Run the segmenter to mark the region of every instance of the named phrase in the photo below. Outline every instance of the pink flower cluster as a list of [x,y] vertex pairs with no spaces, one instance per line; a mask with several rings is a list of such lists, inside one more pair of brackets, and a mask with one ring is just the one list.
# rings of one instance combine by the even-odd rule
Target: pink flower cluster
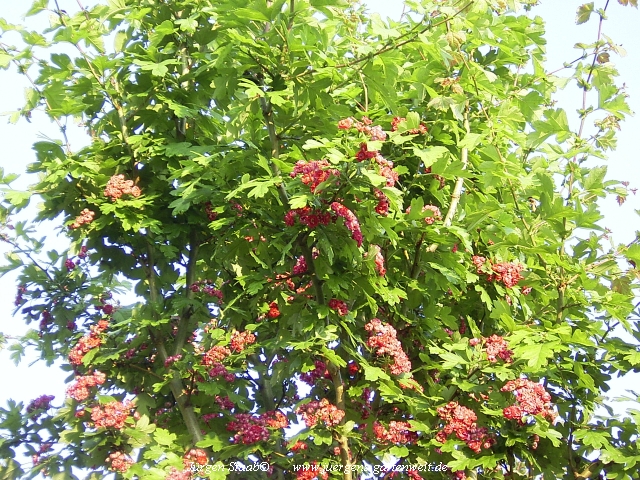
[[543,385],[526,379],[520,378],[520,379],[509,381],[502,387],[501,391],[515,392],[516,398],[516,404],[504,409],[503,414],[505,418],[515,420],[522,424],[522,417],[526,415],[541,415],[544,417],[548,417],[550,421],[554,421],[557,415],[551,406],[551,396],[545,389]]
[[228,396],[222,397],[218,395],[216,395],[214,399],[215,401],[222,410],[229,410],[234,409],[235,405]]
[[328,480],[329,476],[328,472],[314,460],[311,464],[307,465],[305,464],[302,469],[299,469],[296,473],[296,480]]
[[302,416],[306,426],[310,428],[315,426],[318,422],[322,422],[328,427],[336,426],[344,419],[345,412],[339,409],[325,398],[319,401],[312,401],[299,407],[295,412]]
[[211,366],[218,362],[223,360],[231,355],[231,351],[227,347],[220,345],[215,345],[207,351],[204,355],[201,363],[206,366]]
[[321,378],[331,378],[325,362],[318,360],[314,361],[315,367],[313,370],[299,374],[300,380],[309,385],[314,386],[317,380]]
[[235,380],[235,375],[227,370],[227,369],[223,364],[218,362],[214,362],[211,366],[212,366],[208,373],[211,378],[223,377],[227,382],[231,382]]
[[245,413],[239,413],[234,416],[234,420],[228,423],[226,429],[231,432],[235,432],[233,439],[233,443],[241,443],[247,445],[257,443],[261,441],[266,441],[270,438],[270,433],[266,427],[266,420],[260,416],[256,416]]
[[386,178],[386,185],[389,187],[393,187],[398,180],[399,176],[398,173],[393,170],[394,165],[392,161],[387,160],[380,155],[376,155],[375,160],[379,167],[379,174]]
[[417,432],[411,431],[411,425],[405,421],[390,421],[387,430],[380,422],[375,421],[373,425],[373,431],[376,438],[379,442],[386,444],[397,444],[402,445],[415,443],[418,438]]
[[360,132],[369,136],[372,141],[385,141],[387,136],[380,126],[371,126],[373,122],[368,117],[364,116],[360,122],[351,117],[343,119],[338,122],[338,129],[348,130],[354,127]]
[[304,207],[288,211],[285,215],[284,219],[287,226],[293,226],[297,217],[299,222],[313,229],[320,225],[328,225],[331,221],[331,216],[328,212],[324,212],[308,207]]
[[345,316],[349,313],[348,306],[344,301],[336,299],[331,299],[328,303],[329,308],[336,311],[337,312],[339,316]]
[[115,451],[117,452],[112,452],[106,460],[106,462],[111,464],[110,470],[122,473],[126,473],[134,462],[128,455],[121,451]]
[[82,226],[82,225],[89,224],[93,222],[95,216],[95,212],[86,208],[82,210],[80,215],[75,218],[74,222],[68,227],[71,229],[76,229]]
[[255,335],[249,331],[237,332],[239,331],[234,331],[231,336],[230,343],[232,351],[237,352],[241,352],[249,345],[255,343],[256,339]]
[[84,355],[92,349],[98,347],[102,342],[100,335],[108,328],[108,320],[100,320],[97,324],[92,326],[88,335],[83,336],[71,350],[69,354],[69,360],[72,365],[78,365],[82,364]]
[[267,411],[259,417],[265,421],[266,425],[272,428],[279,429],[287,428],[289,426],[289,422],[286,416],[279,410],[273,411]]
[[495,443],[495,439],[489,436],[486,428],[476,426],[477,416],[471,409],[460,405],[456,402],[450,402],[445,406],[437,409],[438,414],[446,423],[443,429],[436,434],[436,440],[441,443],[445,443],[449,435],[455,433],[457,438],[465,442],[474,453],[479,453],[482,448],[489,449]]
[[339,202],[331,202],[331,209],[339,216],[345,218],[345,226],[352,232],[352,237],[357,243],[358,248],[362,245],[363,237],[361,231],[359,222],[357,218],[353,212]]
[[98,405],[93,407],[91,414],[91,418],[97,428],[114,428],[120,430],[124,427],[125,422],[128,417],[133,406],[129,400],[123,402],[114,401],[106,404],[102,407]]
[[497,362],[497,357],[508,363],[512,362],[513,351],[510,350],[506,341],[503,337],[493,334],[488,338],[481,338],[483,339],[474,338],[469,341],[471,346],[475,346],[483,342],[486,350],[488,360],[492,363]]
[[170,472],[166,475],[165,480],[191,480],[192,476],[192,472],[190,470],[186,470],[178,471],[175,467],[171,467]]
[[304,442],[298,440],[293,445],[289,447],[289,451],[296,452],[303,450],[307,450],[308,449],[308,445]]
[[[420,123],[419,127],[415,129],[408,130],[407,133],[412,134],[423,134],[427,133],[427,127],[422,123]],[[402,117],[397,117],[397,116],[393,118],[391,123],[392,127],[392,131],[397,131],[398,127],[401,122],[406,121],[406,118]]]
[[390,367],[391,374],[398,375],[405,373],[410,373],[412,368],[410,360],[403,350],[400,341],[396,338],[397,333],[395,329],[389,324],[381,322],[378,318],[375,318],[365,325],[365,330],[369,332],[368,347],[376,349],[377,356],[386,355],[392,356],[393,362]]
[[302,183],[309,186],[312,193],[314,193],[319,184],[328,180],[331,176],[338,177],[340,176],[340,171],[336,169],[331,169],[328,160],[312,161],[308,162],[300,159],[296,164],[290,175],[293,179],[298,175],[302,175],[301,179]]
[[121,174],[112,176],[109,180],[104,191],[104,195],[114,200],[121,198],[124,194],[129,194],[134,197],[138,197],[141,195],[141,191],[139,187],[135,186],[133,181],[125,179],[124,175]]
[[82,401],[89,397],[89,388],[94,387],[98,385],[102,385],[106,379],[106,374],[97,371],[90,375],[76,377],[76,382],[72,384],[67,388],[66,392],[68,396],[78,401]]
[[167,357],[167,358],[164,363],[165,368],[167,368],[169,367],[176,362],[182,359],[182,355],[180,354],[172,356]]
[[[508,288],[514,287],[518,282],[524,278],[521,274],[524,267],[521,263],[509,262],[494,263],[482,256],[473,255],[472,260],[478,274],[485,274],[487,281],[491,282],[494,281],[501,282]],[[488,261],[490,272],[486,272],[487,268],[485,265]]]

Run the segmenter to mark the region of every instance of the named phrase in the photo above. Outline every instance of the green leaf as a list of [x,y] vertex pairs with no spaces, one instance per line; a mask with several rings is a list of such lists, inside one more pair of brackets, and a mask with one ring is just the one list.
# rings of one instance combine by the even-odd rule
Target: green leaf
[[582,5],[578,8],[576,20],[576,24],[580,25],[588,21],[590,17],[594,10],[594,2],[590,2]]
[[171,446],[176,442],[177,436],[162,428],[157,428],[154,433],[153,437],[156,443],[160,445],[167,446]]

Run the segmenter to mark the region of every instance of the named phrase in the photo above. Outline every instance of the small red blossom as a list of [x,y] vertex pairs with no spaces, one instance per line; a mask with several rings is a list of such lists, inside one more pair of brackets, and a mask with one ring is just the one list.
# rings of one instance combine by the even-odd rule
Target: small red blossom
[[346,316],[349,312],[347,303],[346,302],[336,299],[331,299],[328,303],[329,308],[333,310],[337,311],[338,315],[341,316]]
[[485,347],[488,359],[491,363],[495,363],[498,357],[507,363],[511,363],[512,359],[513,351],[510,350],[507,343],[503,337],[494,334],[485,340]]
[[289,448],[290,451],[297,452],[302,450],[306,450],[308,449],[308,445],[304,442],[298,440],[290,447]]
[[309,385],[314,386],[317,380],[321,378],[331,378],[327,368],[326,363],[320,360],[316,360],[314,363],[314,369],[304,373],[300,373],[300,380]]
[[374,189],[374,195],[379,200],[375,208],[376,213],[382,216],[387,216],[389,211],[389,207],[390,205],[388,197],[382,191],[378,189]]
[[68,227],[71,229],[75,229],[79,228],[83,225],[92,223],[95,216],[95,212],[86,208],[81,211],[80,216],[77,216],[73,223]]
[[276,301],[274,301],[269,304],[269,310],[267,314],[268,317],[273,319],[278,317],[280,316],[280,312],[278,308],[278,305]]
[[296,261],[296,263],[294,267],[293,268],[292,273],[295,275],[301,275],[307,272],[308,267],[307,266],[306,260],[304,256],[300,256]]
[[495,439],[489,436],[487,428],[476,426],[477,416],[471,409],[460,405],[456,402],[450,402],[446,405],[437,409],[438,414],[446,423],[443,429],[436,434],[436,440],[441,443],[445,443],[450,434],[455,433],[458,439],[464,441],[471,450],[478,454],[483,448],[488,449],[495,443]]
[[308,162],[300,159],[296,164],[290,175],[293,179],[300,174],[302,183],[309,186],[312,193],[315,193],[316,189],[320,183],[327,181],[332,177],[340,177],[340,170],[329,168],[330,164],[327,160],[313,161]]
[[245,413],[239,413],[234,416],[234,420],[228,423],[226,429],[231,432],[234,432],[233,442],[237,444],[243,444],[247,445],[269,440],[270,434],[269,430],[265,427],[266,423],[264,419],[254,415]]
[[402,445],[415,443],[418,439],[417,433],[411,430],[411,425],[405,421],[393,421],[389,422],[388,428],[384,427],[380,422],[375,421],[373,425],[373,431],[375,436],[378,441],[384,444],[393,444]]
[[215,345],[204,354],[202,361],[202,365],[209,366],[213,365],[217,362],[219,362],[223,360],[231,355],[231,351],[227,347],[219,345]]
[[126,473],[134,462],[128,455],[121,451],[115,451],[117,452],[112,452],[106,460],[106,462],[111,464],[110,466],[110,470],[122,473]]
[[514,392],[516,397],[516,404],[506,408],[502,411],[505,418],[516,419],[522,424],[522,416],[527,415],[541,415],[544,417],[548,417],[550,421],[554,421],[558,414],[551,408],[551,396],[545,389],[543,385],[523,378],[507,382],[500,390],[504,392]]
[[354,124],[355,120],[351,117],[347,117],[349,118],[341,119],[338,123],[338,127],[339,129],[348,130],[352,128]]
[[386,274],[385,261],[384,257],[382,254],[381,248],[377,245],[373,245],[373,249],[375,252],[375,256],[374,260],[375,264],[375,269],[379,276],[383,276]]
[[130,414],[133,407],[130,401],[128,400],[124,402],[114,401],[108,403],[103,406],[94,406],[91,413],[91,418],[97,428],[114,428],[120,430],[124,427],[126,421]]
[[232,351],[238,352],[242,352],[246,347],[248,345],[255,343],[256,339],[255,335],[251,332],[247,331],[242,332],[234,331],[231,336],[230,343]]

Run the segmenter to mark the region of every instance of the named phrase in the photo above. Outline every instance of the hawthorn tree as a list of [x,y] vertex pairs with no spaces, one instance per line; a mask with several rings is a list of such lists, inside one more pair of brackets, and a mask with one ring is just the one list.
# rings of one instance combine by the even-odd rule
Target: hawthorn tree
[[[36,0],[27,15],[50,14],[52,28],[40,33],[0,20],[0,66],[18,69],[29,83],[25,105],[13,120],[43,113],[60,127],[60,139],[35,142],[36,161],[27,170],[40,176],[28,193],[4,188],[2,239],[14,248],[3,271],[20,270],[16,309],[37,326],[14,346],[18,359],[26,346],[35,347],[48,364],[62,359],[70,373],[66,399],[44,396],[0,410],[0,470],[2,478],[75,478],[72,467],[95,470],[87,478],[183,479],[194,478],[535,478],[636,478],[638,416],[594,418],[613,375],[638,370],[640,354],[629,336],[639,337],[635,302],[640,244],[614,245],[601,227],[598,200],[612,194],[622,203],[629,191],[625,182],[605,181],[606,166],[593,166],[615,146],[615,132],[629,111],[610,58],[620,50],[602,31],[602,22],[636,0],[583,4],[577,22],[599,22],[593,41],[563,70],[585,93],[578,132],[570,129],[566,112],[554,106],[553,94],[568,81],[544,70],[544,23],[529,12],[536,0],[408,0],[400,22],[381,20],[350,0],[114,0],[88,8]],[[28,222],[9,223],[36,196],[42,203],[36,222],[62,218],[72,247],[65,253],[48,252]],[[87,131],[88,146],[74,149],[65,133],[74,121]],[[120,305],[118,293],[132,288],[137,298],[133,305]],[[11,36],[20,36],[25,47],[11,47]],[[26,453],[33,458],[28,466],[15,459]],[[384,472],[392,464],[405,472]]]

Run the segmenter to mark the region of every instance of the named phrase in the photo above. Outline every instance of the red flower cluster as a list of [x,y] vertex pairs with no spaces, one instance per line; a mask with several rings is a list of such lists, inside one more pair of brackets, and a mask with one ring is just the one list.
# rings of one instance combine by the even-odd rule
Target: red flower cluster
[[331,205],[331,209],[339,216],[345,218],[345,225],[352,233],[352,237],[357,243],[358,248],[362,245],[363,237],[361,231],[359,222],[357,218],[353,212],[339,202],[332,202]]
[[256,339],[255,335],[249,331],[240,332],[234,331],[231,336],[230,343],[232,351],[238,352],[242,352],[246,347],[248,345],[255,343]]
[[[427,130],[426,126],[422,123],[421,123],[418,128],[409,130],[408,129],[407,133],[412,134],[426,134]],[[398,130],[398,127],[401,122],[406,121],[406,118],[402,117],[397,117],[397,116],[392,119],[391,126],[393,127],[391,128],[394,132]]]
[[[508,288],[514,287],[523,277],[520,272],[525,268],[521,263],[509,262],[494,263],[482,256],[473,255],[472,260],[478,274],[485,274],[488,282],[494,281],[501,282]],[[488,261],[489,263],[490,274],[486,272],[487,268],[484,264]]]
[[167,358],[164,363],[165,368],[167,368],[171,366],[174,363],[182,359],[182,355],[180,354],[172,356],[167,357]]
[[304,442],[303,442],[299,440],[297,442],[290,447],[289,448],[290,451],[297,452],[301,450],[306,450],[308,449],[308,445]]
[[312,193],[314,193],[319,184],[328,180],[331,176],[338,177],[340,176],[340,170],[328,168],[331,164],[326,160],[314,161],[308,162],[300,159],[296,164],[290,175],[294,179],[298,174],[302,174],[301,182],[309,186]]
[[495,439],[490,437],[486,428],[476,426],[477,416],[471,409],[460,405],[456,402],[450,402],[445,406],[437,409],[438,415],[447,422],[443,430],[439,431],[436,436],[436,440],[441,443],[445,443],[449,435],[455,433],[457,438],[465,442],[474,453],[479,453],[482,448],[486,449],[490,448],[495,443]]
[[227,431],[235,432],[233,439],[233,443],[241,443],[247,445],[269,440],[270,434],[265,426],[266,422],[263,418],[244,413],[239,413],[234,416],[235,419],[230,422],[226,427]]
[[195,464],[204,466],[208,464],[208,460],[207,453],[203,449],[195,448],[191,448],[183,457],[183,465],[185,469],[193,470],[191,469]]
[[[429,204],[422,207],[422,212],[428,211],[433,214],[424,218],[425,222],[429,225],[431,225],[437,220],[441,220],[442,216],[441,217],[441,212],[437,206],[431,205]],[[411,212],[411,207],[407,207],[405,213],[408,214]]]
[[335,405],[333,405],[324,397],[321,401],[312,401],[299,407],[295,412],[302,416],[306,426],[312,428],[320,421],[321,421],[328,427],[336,426],[341,422],[345,414],[343,410],[338,409]]
[[292,273],[295,275],[301,275],[307,272],[308,267],[304,256],[300,256],[296,261],[296,263],[294,267],[293,268]]
[[80,227],[85,224],[89,224],[93,221],[96,213],[86,208],[82,210],[80,215],[76,217],[75,221],[68,227],[71,229],[76,229]]
[[389,209],[389,200],[387,196],[382,191],[378,189],[374,189],[374,195],[379,200],[375,208],[376,213],[380,215],[384,216],[388,215]]
[[370,348],[375,348],[377,356],[388,355],[393,358],[393,362],[390,367],[391,374],[398,375],[410,372],[412,368],[410,360],[403,350],[400,341],[396,338],[397,332],[391,325],[381,322],[379,319],[375,318],[365,325],[365,330],[368,331],[370,336],[367,343]]
[[375,158],[379,155],[379,151],[373,150],[375,151],[369,151],[367,147],[367,143],[363,142],[364,143],[361,143],[359,151],[356,154],[356,160],[360,162],[364,161],[365,160]]
[[139,187],[135,186],[133,181],[125,179],[124,175],[121,174],[112,176],[108,182],[104,191],[104,195],[114,200],[117,200],[125,194],[129,194],[134,197],[138,197],[141,195],[141,191]]
[[89,397],[89,392],[88,388],[103,384],[106,379],[106,374],[99,372],[95,372],[91,375],[76,377],[76,382],[68,387],[66,391],[67,395],[68,396],[78,401],[82,401]]
[[322,466],[318,465],[318,461],[314,461],[309,465],[304,465],[302,469],[298,470],[296,473],[296,480],[317,480],[319,479],[326,480],[330,477],[328,473]]
[[279,310],[278,305],[276,301],[274,301],[269,304],[269,310],[267,314],[268,317],[274,319],[272,318],[277,318],[281,314]]
[[551,408],[551,396],[545,389],[543,385],[526,379],[521,378],[506,383],[500,391],[511,391],[515,392],[517,403],[503,410],[504,418],[516,420],[521,424],[523,415],[541,415],[544,417],[548,417],[550,421],[554,421],[557,415]]
[[51,395],[42,395],[36,399],[32,400],[27,407],[26,411],[28,415],[37,412],[31,417],[33,421],[37,421],[44,412],[50,408],[50,403],[55,397]]
[[111,463],[110,470],[122,473],[124,473],[133,465],[134,461],[127,455],[121,451],[115,451],[117,452],[112,452],[106,460],[107,463]]
[[91,413],[91,417],[94,423],[97,428],[114,428],[119,430],[123,428],[132,408],[132,403],[128,400],[123,403],[117,401],[109,402],[102,407],[98,406],[94,406]]
[[72,365],[78,365],[82,364],[83,356],[90,350],[97,347],[103,342],[99,335],[106,330],[108,326],[108,322],[105,320],[100,320],[96,325],[92,326],[88,335],[83,336],[71,350],[69,354],[69,360]]
[[341,316],[346,316],[349,312],[347,303],[346,302],[336,299],[331,299],[328,303],[329,308],[333,310],[337,311],[338,315]]
[[314,386],[317,380],[321,378],[330,378],[330,375],[326,366],[325,362],[320,360],[316,360],[314,369],[304,373],[300,373],[300,380],[306,383],[311,386]]
[[231,355],[231,351],[227,347],[219,345],[215,345],[205,353],[203,359],[201,363],[206,366],[211,366],[218,362],[219,362]]
[[379,442],[386,444],[392,443],[401,445],[414,443],[417,441],[418,437],[417,433],[410,430],[411,426],[409,422],[401,421],[390,421],[388,429],[383,426],[380,422],[375,421],[373,425],[373,431],[376,438]]
[[322,212],[308,207],[304,207],[288,211],[285,215],[284,219],[287,226],[294,226],[296,218],[303,224],[313,229],[320,225],[328,225],[331,221],[331,215],[327,212]]

